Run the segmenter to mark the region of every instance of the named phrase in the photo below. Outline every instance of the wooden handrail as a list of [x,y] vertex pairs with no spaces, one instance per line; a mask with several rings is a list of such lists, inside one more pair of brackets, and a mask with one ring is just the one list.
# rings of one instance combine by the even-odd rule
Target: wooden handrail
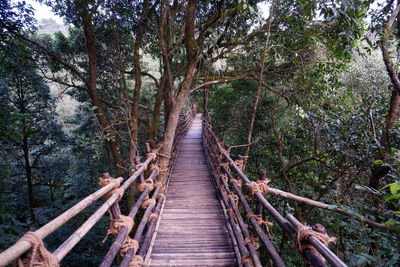
[[[251,181],[242,171],[231,157],[227,151],[225,151],[214,132],[211,129],[210,117],[207,110],[203,116],[203,129],[205,138],[211,138],[211,140],[207,140],[207,142],[213,143],[217,153],[223,156],[238,176],[248,188]],[[298,222],[290,213],[287,220],[274,208],[260,192],[255,192],[254,196],[255,196],[258,202],[274,219],[289,237],[294,238],[298,224],[295,222]],[[328,262],[334,266],[338,266],[343,267],[347,265],[339,258],[326,246],[320,242],[316,241],[316,238],[310,238],[309,236],[308,240],[310,244],[314,246],[317,251],[326,258]],[[312,249],[305,249],[304,256],[316,266],[327,266]],[[244,206],[247,213],[252,211],[248,210],[244,202],[240,196],[244,196],[236,185],[232,184],[241,201]],[[231,173],[224,167],[220,167],[226,174]],[[255,226],[256,233],[261,234],[256,228]]]

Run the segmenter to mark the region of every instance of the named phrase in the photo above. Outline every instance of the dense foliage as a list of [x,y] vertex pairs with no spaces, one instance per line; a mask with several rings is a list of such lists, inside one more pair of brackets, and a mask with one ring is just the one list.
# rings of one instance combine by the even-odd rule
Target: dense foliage
[[[47,20],[42,25],[34,20],[32,8],[24,3],[6,0],[0,0],[0,220],[1,251],[9,246],[25,231],[41,226],[97,188],[97,177],[104,172],[123,176],[135,169],[134,156],[143,154],[144,141],[164,141],[163,154],[170,154],[178,116],[190,100],[203,104],[203,90],[209,94],[208,105],[217,134],[229,145],[252,143],[250,146],[232,149],[232,155],[249,155],[245,170],[251,179],[257,179],[258,169],[265,169],[273,187],[340,207],[356,215],[352,218],[327,210],[322,210],[273,196],[267,196],[282,213],[294,213],[298,219],[310,225],[318,222],[326,226],[329,234],[338,238],[332,249],[351,266],[395,266],[399,264],[400,144],[399,110],[400,88],[398,82],[399,12],[394,1],[351,0],[341,1],[275,0],[262,3],[269,9],[262,14],[258,1],[86,1],[41,1],[63,18],[67,27],[57,27]],[[72,252],[66,260],[70,266],[96,266],[110,243],[102,243],[108,222],[105,217]],[[289,266],[299,266],[303,262],[281,231],[275,225],[271,230],[271,238]],[[45,240],[51,249],[62,241],[97,207],[91,207]],[[379,229],[361,222],[361,216],[382,224],[387,228]],[[129,203],[122,203],[125,212]]]

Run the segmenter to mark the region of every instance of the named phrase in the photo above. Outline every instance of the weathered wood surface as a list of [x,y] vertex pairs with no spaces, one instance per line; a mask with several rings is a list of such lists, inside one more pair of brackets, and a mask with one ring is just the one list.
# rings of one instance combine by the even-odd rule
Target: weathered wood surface
[[182,145],[167,190],[167,197],[158,228],[155,233],[155,242],[150,251],[151,255],[145,265],[150,266],[237,266],[237,261],[227,228],[222,208],[207,165],[202,144],[201,117],[197,114],[187,134],[182,141]]

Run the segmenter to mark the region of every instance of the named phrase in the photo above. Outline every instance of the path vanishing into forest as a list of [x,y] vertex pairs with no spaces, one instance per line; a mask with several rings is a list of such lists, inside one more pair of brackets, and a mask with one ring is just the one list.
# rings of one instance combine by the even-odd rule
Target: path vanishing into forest
[[161,213],[160,222],[155,232],[154,241],[150,251],[150,255],[147,264],[151,266],[165,266],[188,265],[193,266],[200,263],[204,266],[231,266],[237,264],[232,242],[227,229],[224,214],[207,164],[202,141],[202,122],[201,115],[197,113],[186,136],[183,138],[176,162],[167,188],[167,198]]

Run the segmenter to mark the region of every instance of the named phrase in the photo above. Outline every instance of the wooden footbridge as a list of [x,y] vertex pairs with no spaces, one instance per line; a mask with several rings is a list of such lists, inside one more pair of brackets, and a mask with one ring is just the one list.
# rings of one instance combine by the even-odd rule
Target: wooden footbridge
[[[151,266],[286,266],[268,235],[271,222],[267,220],[267,216],[280,226],[290,239],[294,240],[296,249],[304,258],[306,263],[315,266],[346,266],[327,246],[331,239],[318,225],[312,228],[303,225],[290,214],[284,217],[265,199],[265,194],[269,192],[268,181],[263,174],[258,181],[251,181],[242,171],[243,159],[233,160],[229,154],[229,149],[224,148],[212,130],[208,114],[202,115],[191,112],[180,116],[174,146],[174,152],[170,162],[167,178],[164,183],[156,181],[160,170],[157,164],[160,156],[159,147],[151,148],[147,146],[147,156],[132,175],[126,179],[119,178],[115,179],[106,173],[100,179],[100,189],[87,197],[65,212],[34,232],[28,232],[10,248],[0,254],[0,266],[6,266],[15,261],[21,266],[68,266],[68,262],[61,261],[97,222],[109,211],[110,215],[110,227],[107,233],[115,236],[112,244],[99,266],[105,267],[118,265],[122,267]],[[45,247],[42,240],[101,197],[105,197],[104,203],[62,244],[54,252],[49,252]],[[128,214],[122,216],[118,202],[135,181],[139,181],[137,190],[140,194]],[[268,259],[259,260],[261,251]]]

